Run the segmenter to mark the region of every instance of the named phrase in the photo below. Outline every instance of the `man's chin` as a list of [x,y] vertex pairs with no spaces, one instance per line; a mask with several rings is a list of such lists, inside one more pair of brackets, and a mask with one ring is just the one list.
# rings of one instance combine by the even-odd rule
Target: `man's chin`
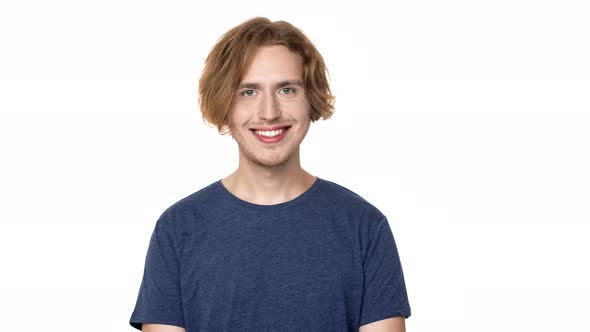
[[257,159],[253,161],[259,166],[265,167],[268,168],[272,168],[279,167],[283,166],[287,164],[288,159],[270,160],[263,160]]
[[283,167],[288,164],[289,160],[291,159],[290,156],[279,156],[281,157],[267,158],[253,158],[252,160],[255,164],[259,166],[268,168]]
[[[274,153],[262,153],[256,154],[248,153],[248,151],[242,150],[241,153],[240,158],[243,158],[247,163],[261,167],[270,168],[280,167],[284,167],[291,161],[294,156],[293,152],[292,154],[279,153],[279,151],[274,151]],[[265,152],[270,152],[269,150]]]

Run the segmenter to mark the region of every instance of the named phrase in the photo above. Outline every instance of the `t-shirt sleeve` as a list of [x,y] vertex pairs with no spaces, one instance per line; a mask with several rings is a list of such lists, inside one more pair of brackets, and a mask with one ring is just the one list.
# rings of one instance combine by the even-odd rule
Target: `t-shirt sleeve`
[[384,319],[394,317],[409,317],[411,313],[401,264],[395,241],[387,219],[383,217],[370,232],[363,263],[364,271],[364,285],[360,319],[360,326]]
[[146,258],[143,276],[135,308],[130,319],[130,325],[140,330],[143,323],[154,323],[172,325],[184,327],[184,322],[181,298],[180,283],[180,264],[174,230],[172,226],[172,219],[170,210],[166,210],[160,217],[151,236]]

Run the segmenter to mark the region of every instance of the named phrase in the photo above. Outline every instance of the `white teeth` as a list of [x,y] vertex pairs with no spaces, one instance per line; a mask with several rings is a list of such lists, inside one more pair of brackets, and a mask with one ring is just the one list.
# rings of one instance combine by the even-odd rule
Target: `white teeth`
[[267,137],[273,137],[281,134],[286,130],[284,129],[277,129],[279,130],[265,131],[255,131],[256,134],[259,135]]

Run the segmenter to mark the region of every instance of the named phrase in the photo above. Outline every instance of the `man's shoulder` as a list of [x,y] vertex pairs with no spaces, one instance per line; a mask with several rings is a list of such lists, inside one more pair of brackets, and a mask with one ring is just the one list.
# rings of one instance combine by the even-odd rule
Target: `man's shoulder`
[[334,208],[341,209],[347,211],[351,210],[363,213],[369,212],[380,215],[382,215],[378,208],[354,190],[348,187],[332,181],[324,179],[322,179],[324,183],[322,199]]
[[348,203],[367,204],[371,204],[362,196],[348,187],[345,186],[330,180],[322,179],[325,185],[324,188],[324,192],[327,194],[334,200],[342,201],[343,200]]
[[193,214],[199,210],[210,208],[219,203],[219,180],[218,180],[203,187],[195,192],[176,201],[167,208],[165,210],[163,214],[169,213],[178,215],[179,214],[189,213]]

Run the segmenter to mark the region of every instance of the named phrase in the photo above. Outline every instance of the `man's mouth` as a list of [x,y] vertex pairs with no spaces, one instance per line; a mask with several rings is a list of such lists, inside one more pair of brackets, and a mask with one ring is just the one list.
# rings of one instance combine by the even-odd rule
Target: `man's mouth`
[[290,128],[290,126],[287,126],[283,127],[277,127],[270,129],[251,129],[256,135],[261,136],[272,138],[282,134]]
[[284,137],[286,132],[292,127],[286,126],[284,127],[274,127],[269,130],[265,129],[250,129],[260,141],[267,143],[275,143],[279,141]]
[[282,128],[277,130],[272,130],[268,131],[264,130],[253,130],[256,135],[258,135],[268,137],[274,137],[279,135],[285,132],[288,128],[287,126],[286,128]]

